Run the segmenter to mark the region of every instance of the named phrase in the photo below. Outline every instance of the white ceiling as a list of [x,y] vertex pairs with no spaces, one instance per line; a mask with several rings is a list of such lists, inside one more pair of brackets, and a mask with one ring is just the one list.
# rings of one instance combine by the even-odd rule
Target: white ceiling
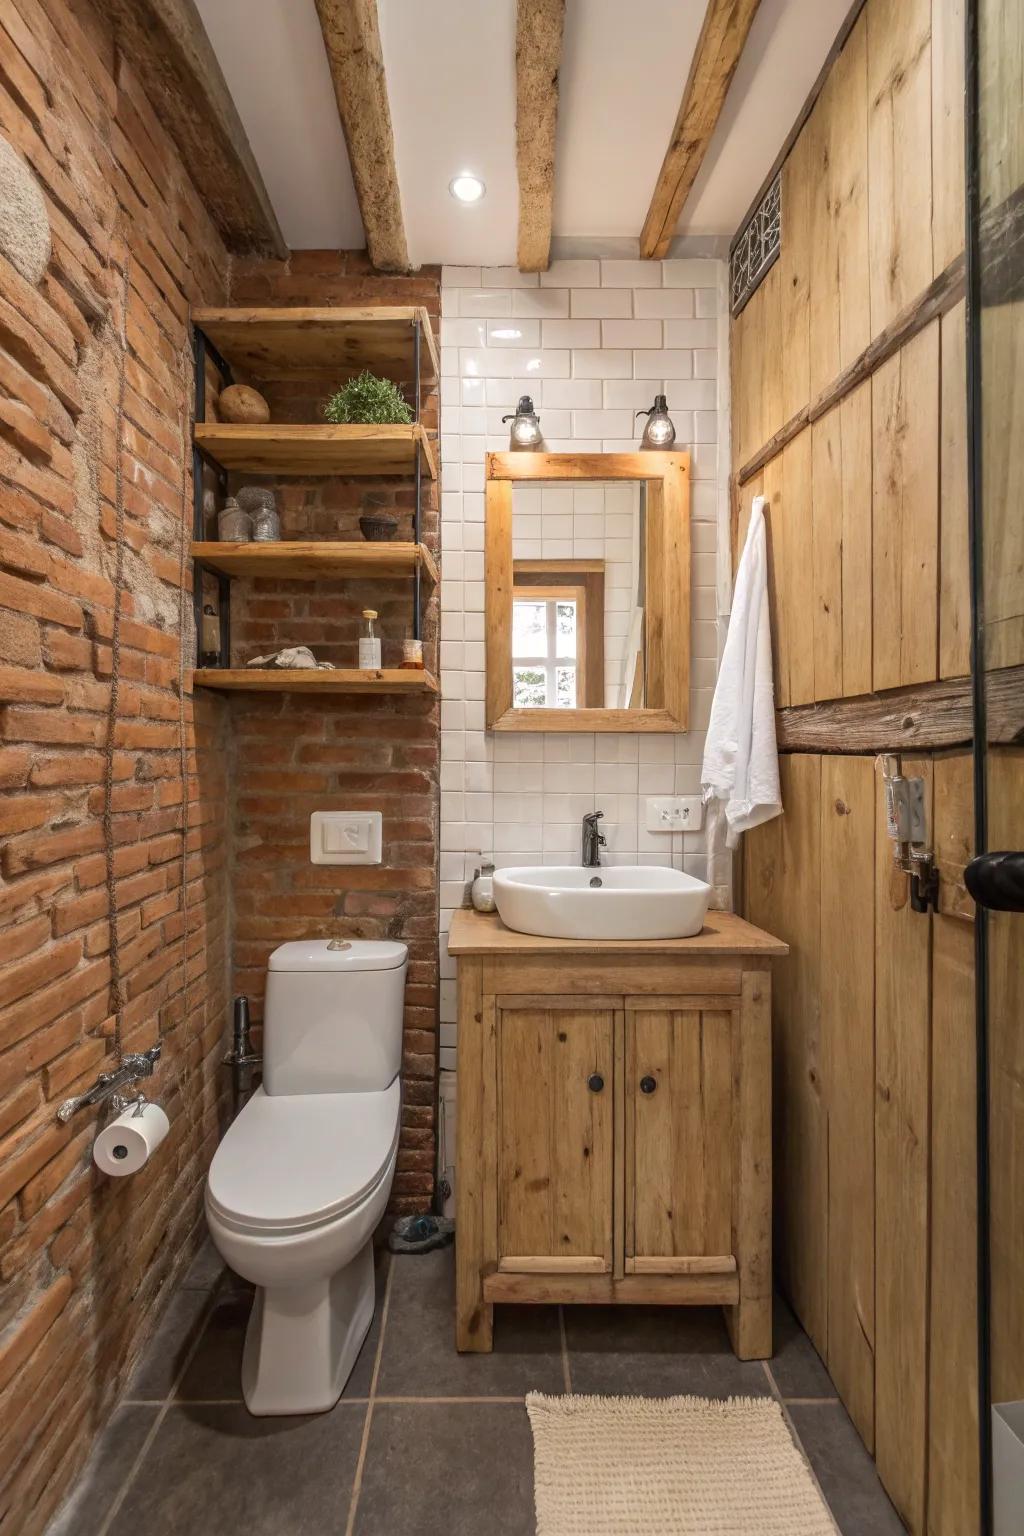
[[314,0],[195,0],[241,119],[286,240],[292,249],[359,248],[366,242]]
[[[414,263],[506,264],[515,260],[517,205],[514,147],[515,99],[515,0],[377,0],[409,251]],[[556,160],[555,235],[569,238],[638,237],[673,126],[705,8],[705,0],[649,0],[625,6],[621,0],[567,0]],[[285,237],[293,249],[361,246],[365,241],[313,0],[196,0],[252,146]],[[676,233],[731,237],[784,142],[848,11],[850,0],[763,0],[715,134]],[[476,207],[459,206],[447,191],[452,176],[466,169],[484,178],[488,193]]]
[[[415,263],[436,262],[499,264],[515,260],[517,187],[515,159],[515,0],[377,0],[403,210],[410,255]],[[484,179],[487,191],[479,205],[458,204],[448,191],[450,179],[465,169]]]

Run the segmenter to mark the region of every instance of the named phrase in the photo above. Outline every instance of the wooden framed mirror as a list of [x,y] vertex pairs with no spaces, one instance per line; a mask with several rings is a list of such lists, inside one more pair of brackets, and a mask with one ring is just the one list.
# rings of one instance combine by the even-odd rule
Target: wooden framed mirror
[[486,725],[497,731],[685,731],[688,726],[690,627],[690,522],[689,453],[644,451],[632,453],[489,453],[485,460],[485,535]]

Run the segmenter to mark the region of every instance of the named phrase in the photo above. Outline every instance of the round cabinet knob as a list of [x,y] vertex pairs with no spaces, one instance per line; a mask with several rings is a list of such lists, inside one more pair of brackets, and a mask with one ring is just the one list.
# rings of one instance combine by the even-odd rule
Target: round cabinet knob
[[604,1077],[599,1073],[594,1073],[589,1076],[587,1081],[588,1087],[592,1092],[597,1093],[601,1092],[604,1087]]
[[640,1080],[640,1088],[643,1093],[647,1095],[653,1094],[657,1087],[657,1081],[655,1077],[647,1075]]

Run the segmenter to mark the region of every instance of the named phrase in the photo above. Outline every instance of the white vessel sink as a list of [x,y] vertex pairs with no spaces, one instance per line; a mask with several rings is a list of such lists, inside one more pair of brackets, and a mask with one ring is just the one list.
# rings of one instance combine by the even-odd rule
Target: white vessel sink
[[506,926],[516,931],[555,938],[615,940],[642,940],[690,937],[702,931],[711,887],[697,878],[670,868],[646,866],[615,866],[592,868],[573,866],[507,868],[495,871],[492,885],[499,914]]

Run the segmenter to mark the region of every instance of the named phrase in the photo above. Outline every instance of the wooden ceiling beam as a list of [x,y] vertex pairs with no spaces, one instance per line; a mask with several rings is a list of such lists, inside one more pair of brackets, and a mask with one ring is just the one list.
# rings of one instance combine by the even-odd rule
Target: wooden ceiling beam
[[376,0],[315,0],[318,11],[371,262],[381,272],[408,272],[410,267],[396,165],[394,143],[382,53]]
[[709,0],[677,118],[640,237],[640,255],[645,258],[665,258],[683,208],[701,166],[761,0]]
[[516,146],[519,199],[518,234],[518,268],[526,272],[543,271],[549,266],[554,190],[555,151],[559,90],[559,73],[564,25],[565,0],[518,0],[516,51]]
[[230,251],[240,254],[266,254],[285,259],[289,252],[243,126],[199,14],[192,0],[98,0],[98,8],[112,25],[116,46],[138,77],[156,115],[173,140],[202,199]]

